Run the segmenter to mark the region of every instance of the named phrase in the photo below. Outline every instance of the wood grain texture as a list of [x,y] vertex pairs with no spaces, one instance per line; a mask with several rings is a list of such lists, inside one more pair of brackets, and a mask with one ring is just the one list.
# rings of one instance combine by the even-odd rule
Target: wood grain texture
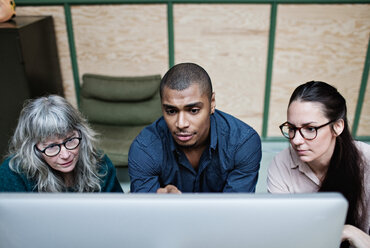
[[[278,125],[286,120],[286,109],[289,97],[296,86],[310,80],[323,80],[337,87],[347,100],[348,104],[350,125],[352,126],[370,30],[370,5],[283,5],[278,7],[277,23],[268,131],[268,136],[280,136]],[[270,9],[270,5],[232,4],[174,4],[175,57],[175,63],[190,61],[202,65],[211,76],[216,94],[217,105],[219,109],[232,114],[248,123],[260,133],[262,125]],[[80,77],[84,72],[112,75],[141,75],[157,73],[164,74],[168,68],[167,5],[89,5],[72,7],[73,21]],[[47,6],[23,7],[17,6],[17,15],[52,15],[54,19],[64,88],[66,99],[76,106],[76,99],[65,22],[63,6]],[[368,85],[365,96],[357,135],[370,136],[370,89]]]
[[73,6],[72,11],[74,30],[80,77],[85,73],[93,73],[118,76],[130,76],[154,74],[164,74],[168,68],[167,10],[165,5],[95,5],[91,6]]
[[357,131],[357,135],[362,136],[370,136],[370,74],[369,74],[367,82],[367,90],[366,90],[363,104],[360,119],[359,126]]
[[175,53],[175,62],[194,62],[204,67],[211,77],[216,95],[216,102],[217,108],[233,115],[246,122],[260,133],[262,124],[267,51],[270,9],[270,5],[253,5],[223,4],[218,5],[175,4],[174,9]]
[[[272,86],[268,131],[269,136],[280,136],[278,125],[286,121],[286,111],[289,98],[294,89],[300,84],[312,80],[324,81],[337,87],[347,101],[349,123],[352,127],[365,58],[370,29],[370,4],[363,5],[279,5],[278,10]],[[368,120],[369,110],[365,109],[369,107],[368,101],[364,105],[362,120]],[[366,124],[362,122],[360,131],[364,134]],[[367,96],[366,101],[370,100]]]
[[64,8],[59,6],[37,7],[21,7],[17,6],[16,11],[18,16],[29,15],[49,15],[53,16],[55,30],[59,57],[62,76],[65,98],[72,104],[76,107],[77,105],[73,75],[70,56],[65,20],[64,12]]

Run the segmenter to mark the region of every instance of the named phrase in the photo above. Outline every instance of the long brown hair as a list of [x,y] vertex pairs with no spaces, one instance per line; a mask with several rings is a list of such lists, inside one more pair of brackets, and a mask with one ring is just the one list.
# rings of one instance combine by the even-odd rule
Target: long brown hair
[[[347,111],[346,102],[342,95],[338,92],[336,88],[324,82],[316,81],[311,81],[297,87],[290,98],[289,105],[296,100],[307,102],[320,102],[323,106],[323,111],[326,117],[331,121],[336,121],[342,119],[344,122],[344,129],[341,134],[337,137],[334,152],[331,158],[327,173],[319,191],[324,192],[341,192],[349,202],[349,207],[346,219],[346,224],[350,224],[360,228],[362,227],[363,215],[366,214],[364,203],[364,180],[363,163],[361,155],[357,148],[349,130],[347,118]],[[331,125],[333,131],[333,125]]]

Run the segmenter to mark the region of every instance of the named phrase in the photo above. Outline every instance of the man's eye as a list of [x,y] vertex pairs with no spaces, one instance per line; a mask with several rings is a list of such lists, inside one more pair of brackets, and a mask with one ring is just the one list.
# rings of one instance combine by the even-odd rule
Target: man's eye
[[193,114],[196,114],[201,110],[197,108],[193,108],[189,111]]
[[176,113],[176,110],[172,109],[166,109],[166,113],[169,115],[172,115]]

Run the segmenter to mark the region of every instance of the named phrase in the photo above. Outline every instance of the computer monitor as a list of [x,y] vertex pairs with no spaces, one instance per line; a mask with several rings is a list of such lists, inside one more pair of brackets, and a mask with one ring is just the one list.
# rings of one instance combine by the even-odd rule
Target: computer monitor
[[85,248],[113,248],[117,247],[140,248],[195,248],[199,247],[226,248],[263,248],[338,248],[347,209],[347,201],[339,194],[322,193],[302,195],[240,194],[185,194],[179,195],[125,194],[15,194],[1,193],[0,198],[0,247],[13,248],[68,248],[72,247]]

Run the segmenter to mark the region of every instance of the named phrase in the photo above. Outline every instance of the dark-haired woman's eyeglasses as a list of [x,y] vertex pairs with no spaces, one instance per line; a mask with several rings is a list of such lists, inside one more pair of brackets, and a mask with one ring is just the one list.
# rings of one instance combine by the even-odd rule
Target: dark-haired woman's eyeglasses
[[293,139],[295,137],[296,131],[299,131],[302,137],[307,140],[312,140],[316,138],[317,136],[317,130],[321,128],[334,122],[336,121],[331,121],[327,123],[317,127],[311,126],[311,124],[308,124],[301,127],[297,127],[293,125],[288,122],[282,123],[279,127],[283,136],[289,139]]
[[35,148],[40,152],[43,153],[47,156],[49,157],[53,157],[59,154],[61,150],[61,146],[63,145],[67,150],[73,150],[77,148],[79,146],[80,142],[83,139],[80,137],[73,137],[68,139],[62,143],[56,144],[51,144],[42,150],[40,150],[35,144]]

